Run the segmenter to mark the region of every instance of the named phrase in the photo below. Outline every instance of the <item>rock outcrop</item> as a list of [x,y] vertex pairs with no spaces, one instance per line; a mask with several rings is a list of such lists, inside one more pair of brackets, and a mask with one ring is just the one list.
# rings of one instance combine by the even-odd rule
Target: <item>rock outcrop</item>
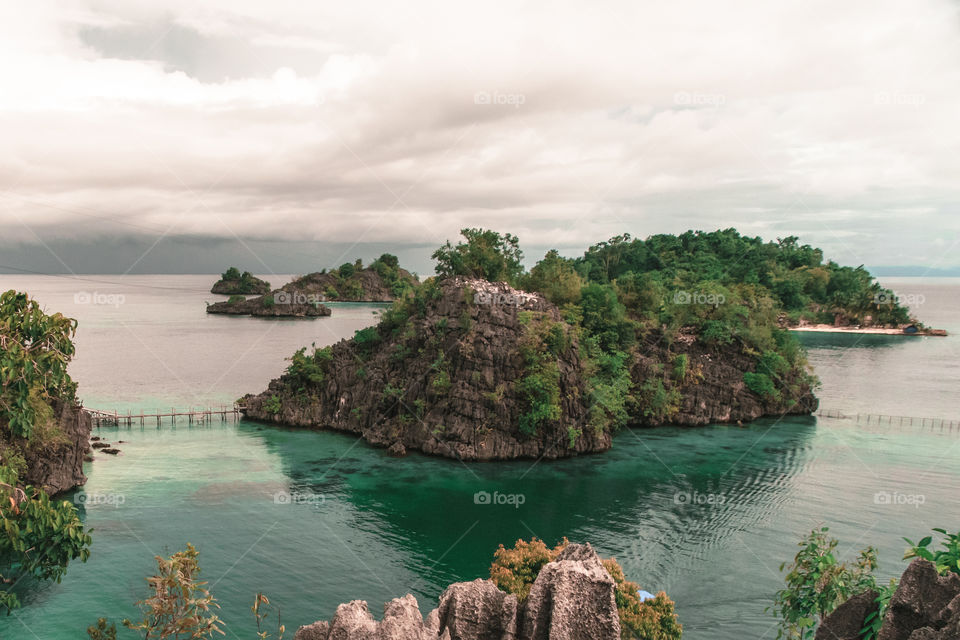
[[[757,358],[740,343],[712,346],[698,339],[695,335],[681,331],[669,347],[659,334],[648,337],[640,354],[634,361],[631,377],[635,383],[634,396],[642,396],[641,387],[646,380],[660,379],[666,393],[677,392],[679,401],[671,412],[652,412],[637,411],[632,414],[633,423],[639,426],[656,426],[666,424],[697,426],[719,423],[748,422],[764,416],[790,414],[803,415],[815,412],[819,404],[809,383],[800,379],[800,372],[791,372],[778,381],[782,388],[779,398],[763,398],[749,389],[744,380],[744,373],[757,371]],[[663,363],[669,363],[679,356],[686,356],[688,376],[681,380],[663,373]]]
[[86,480],[83,470],[84,459],[89,451],[89,441],[91,430],[91,417],[78,406],[59,402],[53,404],[56,425],[55,434],[44,444],[19,443],[27,467],[20,479],[21,483],[41,487],[52,496],[84,484]]
[[[324,350],[322,372],[299,378],[292,372],[272,381],[266,391],[242,399],[247,418],[297,427],[326,428],[360,434],[370,443],[390,449],[391,455],[402,455],[410,450],[467,460],[561,457],[608,450],[612,439],[608,429],[590,420],[590,365],[581,354],[578,329],[566,323],[559,309],[540,295],[521,292],[503,283],[458,277],[422,285],[414,297],[405,299],[383,313],[381,323]],[[690,425],[751,420],[766,415],[811,413],[818,405],[808,382],[796,371],[778,382],[784,390],[774,399],[760,397],[745,384],[744,375],[757,370],[757,356],[738,343],[711,347],[693,335],[681,333],[668,347],[659,339],[642,340],[632,354],[631,377],[633,384],[627,406],[633,426],[648,426],[668,423]],[[683,357],[687,374],[677,376],[674,363]],[[659,411],[649,410],[654,402],[661,402]]]
[[234,302],[226,301],[209,304],[206,308],[207,313],[216,314],[239,315],[249,315],[259,317],[322,317],[331,315],[331,310],[324,305],[312,299],[302,298],[294,298],[287,293],[278,290],[266,295]]
[[[886,610],[877,640],[960,640],[960,576],[952,573],[940,577],[933,563],[922,559],[915,559],[904,572]],[[816,632],[816,640],[859,640],[866,616],[875,609],[876,592],[871,591],[851,598],[824,619]]]
[[383,621],[374,620],[363,600],[339,605],[332,622],[323,621],[300,627],[294,640],[620,640],[621,632],[614,594],[615,581],[604,569],[598,556],[589,545],[571,544],[553,561],[542,568],[525,603],[519,606],[515,596],[501,591],[489,580],[478,580],[450,585],[440,598],[439,606],[424,618],[421,614],[416,599],[410,594],[385,604]]
[[[397,298],[398,292],[373,266],[356,270],[350,276],[342,277],[336,272],[312,273],[296,279],[282,287],[283,291],[309,296],[318,296],[324,301],[365,302],[391,302]],[[396,281],[402,286],[414,287],[419,283],[414,275],[401,268],[396,268]]]
[[867,616],[877,610],[876,598],[880,595],[874,590],[868,591],[851,597],[825,618],[817,629],[814,640],[861,640],[862,636],[861,631],[864,627]]
[[[484,460],[545,457],[554,458],[606,450],[611,445],[611,434],[587,428],[586,387],[577,336],[562,320],[559,310],[540,295],[525,294],[506,285],[463,278],[443,280],[419,311],[415,302],[399,319],[388,314],[379,326],[366,329],[356,338],[333,345],[322,383],[304,394],[302,382],[287,376],[272,381],[264,393],[243,398],[244,412],[249,418],[292,426],[329,428],[361,434],[367,441],[378,446],[420,450],[426,453],[468,460]],[[530,412],[528,396],[518,383],[528,374],[523,345],[545,331],[556,331],[558,346],[552,359],[558,392],[554,416],[540,422],[534,434],[521,429],[522,416]]]

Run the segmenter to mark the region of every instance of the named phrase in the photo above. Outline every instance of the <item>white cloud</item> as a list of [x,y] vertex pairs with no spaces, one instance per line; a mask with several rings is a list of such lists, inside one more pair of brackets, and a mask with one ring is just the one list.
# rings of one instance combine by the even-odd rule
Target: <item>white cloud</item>
[[890,255],[936,260],[935,242],[960,228],[951,208],[958,196],[954,114],[960,101],[960,43],[955,6],[946,0],[917,0],[905,16],[901,2],[743,2],[616,3],[601,12],[593,3],[416,3],[189,2],[137,3],[76,0],[0,9],[0,228],[8,240],[100,234],[156,233],[173,226],[180,234],[436,244],[465,226],[489,226],[518,233],[526,244],[580,247],[627,230],[634,235],[731,226],[770,237],[796,234],[848,262],[883,263]]

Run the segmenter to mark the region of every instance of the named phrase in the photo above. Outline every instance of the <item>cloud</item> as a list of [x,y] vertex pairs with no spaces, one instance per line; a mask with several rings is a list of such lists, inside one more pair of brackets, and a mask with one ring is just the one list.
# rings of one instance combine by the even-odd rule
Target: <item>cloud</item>
[[848,263],[956,265],[958,160],[951,134],[960,97],[960,48],[956,5],[945,0],[917,0],[905,20],[900,2],[712,3],[615,3],[603,12],[586,3],[350,3],[327,6],[297,2],[74,2],[0,9],[0,228],[7,243],[166,235],[228,239],[435,246],[465,226],[488,226],[517,233],[525,245],[577,249],[625,230],[635,235],[732,226],[770,238],[794,234]]

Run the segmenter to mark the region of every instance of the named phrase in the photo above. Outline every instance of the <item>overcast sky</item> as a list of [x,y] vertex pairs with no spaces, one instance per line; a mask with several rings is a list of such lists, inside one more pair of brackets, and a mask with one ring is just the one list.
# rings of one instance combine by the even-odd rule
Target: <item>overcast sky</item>
[[553,245],[572,255],[609,236],[733,227],[769,239],[795,234],[846,264],[960,267],[960,124],[960,22],[957,3],[943,0],[664,2],[312,2],[276,0],[42,1],[0,4],[0,265],[75,272],[210,271],[230,260],[257,272],[302,272],[394,247],[423,272],[431,249],[469,225],[516,233],[531,258]]

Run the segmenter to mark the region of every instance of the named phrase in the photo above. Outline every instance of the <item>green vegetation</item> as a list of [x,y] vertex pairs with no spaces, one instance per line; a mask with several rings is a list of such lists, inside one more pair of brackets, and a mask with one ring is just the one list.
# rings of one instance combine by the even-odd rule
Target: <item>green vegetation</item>
[[932,542],[932,536],[928,536],[915,543],[905,537],[904,540],[910,545],[905,554],[904,559],[919,557],[934,563],[938,571],[942,576],[951,573],[960,575],[960,533],[950,533],[940,527],[932,530],[947,537],[941,544],[944,549],[931,551],[928,547]]
[[378,274],[393,297],[398,298],[403,297],[416,286],[416,279],[400,267],[398,258],[392,254],[384,253],[365,268],[362,261],[358,259],[352,263],[345,263],[328,274],[333,280],[323,288],[323,295],[329,299],[362,300],[373,294],[365,290],[364,283],[364,276],[367,271],[372,270]]
[[313,345],[313,352],[311,356],[306,355],[306,348],[301,348],[290,358],[291,362],[286,371],[287,376],[299,394],[305,394],[311,385],[319,385],[324,381],[333,357],[332,350],[330,346],[318,349]]
[[[603,566],[615,582],[615,598],[621,626],[621,640],[679,640],[682,635],[682,628],[674,611],[674,603],[662,591],[652,599],[641,601],[639,595],[640,585],[627,580],[622,569],[615,559],[602,559]],[[551,550],[540,539],[532,538],[530,542],[518,539],[513,548],[507,549],[501,544],[495,554],[490,570],[490,579],[503,591],[516,595],[520,602],[525,601],[538,574],[544,566],[555,559],[569,542],[566,537]]]
[[[779,567],[782,572],[787,567],[786,588],[777,592],[773,609],[780,622],[778,637],[790,640],[805,640],[813,637],[816,625],[827,615],[852,596],[871,590],[879,592],[878,604],[888,603],[895,582],[883,588],[878,585],[872,571],[877,569],[877,550],[870,546],[860,552],[856,561],[839,562],[835,554],[839,541],[829,536],[827,526],[812,530],[799,544],[801,548],[789,566],[785,563]],[[868,626],[864,630],[864,640],[874,639],[883,615],[882,609],[879,615],[867,620]]]
[[523,272],[522,259],[523,255],[518,245],[518,238],[509,234],[502,234],[489,230],[470,228],[460,230],[466,241],[453,246],[449,241],[442,247],[436,250],[432,256],[437,261],[436,272],[442,277],[459,275],[484,279],[493,282],[506,282],[513,285],[517,283]]
[[569,347],[569,341],[564,324],[551,321],[545,314],[533,312],[520,312],[520,320],[525,329],[520,345],[520,353],[524,366],[521,376],[514,384],[515,390],[524,403],[524,410],[519,419],[519,428],[522,433],[529,436],[535,435],[542,424],[558,420],[561,416],[558,357]]
[[[233,284],[232,289],[235,294],[249,294],[260,293],[260,289],[262,281],[256,278],[248,271],[241,272],[235,267],[229,267],[221,276],[222,281]],[[270,284],[265,283],[268,289]],[[232,297],[229,301],[233,301]]]
[[8,291],[0,295],[0,608],[12,609],[20,606],[18,597],[6,586],[26,577],[59,582],[72,559],[88,560],[91,538],[81,522],[74,506],[65,501],[54,501],[42,490],[19,482],[26,469],[24,450],[32,448],[39,449],[61,438],[54,414],[54,402],[72,404],[75,400],[76,385],[67,374],[67,367],[74,353],[73,337],[77,322],[60,314],[47,315],[26,294]]

